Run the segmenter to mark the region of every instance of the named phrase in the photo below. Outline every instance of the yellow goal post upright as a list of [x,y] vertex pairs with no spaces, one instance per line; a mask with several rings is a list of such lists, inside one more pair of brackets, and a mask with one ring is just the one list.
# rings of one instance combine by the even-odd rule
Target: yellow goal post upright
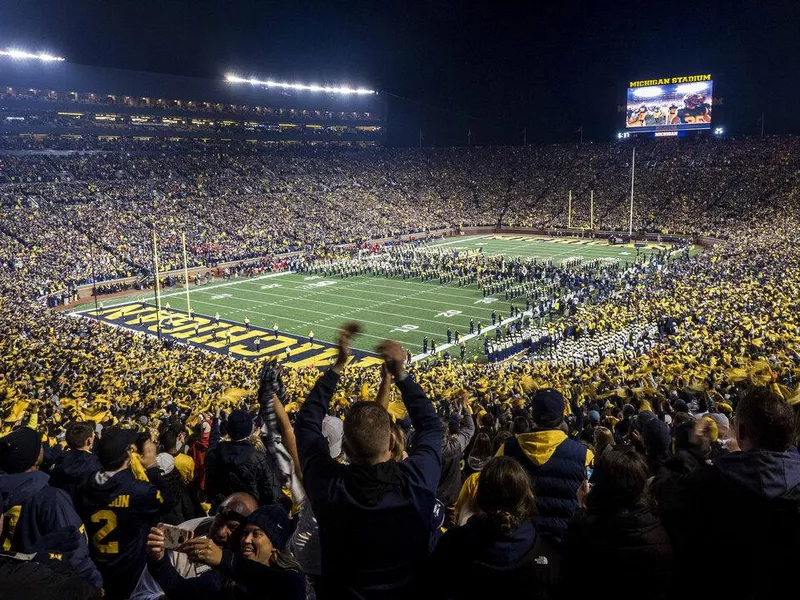
[[193,320],[192,310],[191,309],[189,285],[188,264],[186,245],[185,232],[181,233],[182,244],[183,260],[184,272],[185,288],[187,307],[187,311],[190,319]]
[[568,219],[567,228],[569,229],[571,228],[572,210],[572,190],[570,189],[568,193]]
[[155,226],[153,228],[153,246],[154,268],[155,279],[154,284],[155,301],[157,310],[156,314],[157,318],[157,331],[159,339],[161,339],[161,307],[159,265],[157,243],[157,238]]

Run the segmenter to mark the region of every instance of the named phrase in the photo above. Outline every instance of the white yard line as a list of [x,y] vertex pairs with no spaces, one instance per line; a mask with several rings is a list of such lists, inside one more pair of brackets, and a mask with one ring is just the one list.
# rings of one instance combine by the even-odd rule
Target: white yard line
[[[400,318],[412,318],[419,321],[423,321],[438,324],[446,324],[446,322],[439,321],[418,316],[410,317],[406,315],[389,312],[382,310],[372,310],[375,308],[389,304],[400,307],[408,308],[412,310],[422,310],[422,307],[399,304],[398,301],[408,299],[417,298],[426,292],[422,291],[411,294],[399,296],[393,296],[388,300],[368,305],[359,309],[368,312],[377,312],[388,316],[392,316]],[[284,300],[272,303],[254,300],[253,301],[262,306],[277,306],[283,304],[284,301],[300,300],[307,302],[340,308],[354,308],[350,305],[309,298],[297,298],[282,296],[279,294],[269,294],[284,298]],[[364,301],[364,297],[358,297],[328,292],[327,295],[333,295],[338,298]],[[480,319],[486,318],[485,314],[481,316],[465,314],[461,313],[464,317],[470,317]],[[453,303],[442,303],[452,308],[458,306],[464,308],[468,307],[461,305],[457,305]],[[295,309],[310,312],[316,311],[294,307]],[[247,290],[257,293],[265,293],[255,290]],[[424,309],[432,312],[436,312],[431,309]],[[485,306],[493,306],[494,302]],[[443,310],[439,312],[447,312]]]
[[[476,333],[472,334],[461,335],[460,342],[467,342],[480,336],[483,336],[486,332],[494,330],[501,326],[509,324],[518,320],[526,316],[532,316],[532,311],[529,311],[520,313],[520,316],[504,319],[502,322],[482,328],[481,334]],[[459,346],[454,343],[445,343],[436,347],[436,355],[450,348],[457,347]],[[411,357],[412,363],[434,356],[432,353],[421,353]]]
[[439,247],[466,243],[473,242],[477,240],[486,239],[491,237],[495,234],[487,234],[489,235],[477,236],[467,236],[462,238],[458,238],[447,242],[435,243],[428,245],[428,247]]
[[[447,327],[447,322],[424,318],[416,316],[411,317],[407,315],[394,313],[383,310],[373,310],[388,304],[397,305],[398,301],[419,297],[427,291],[423,290],[404,295],[394,295],[388,300],[357,308],[350,305],[314,299],[307,296],[303,297],[287,296],[277,293],[249,289],[246,291],[258,294],[278,297],[283,299],[275,302],[266,302],[252,299],[259,306],[280,306],[287,302],[307,302],[366,312],[375,312],[388,316],[403,319],[410,319],[432,323]],[[326,294],[335,296],[339,298],[364,301],[364,298],[349,296],[331,291],[320,291],[314,293],[318,295]],[[297,307],[291,307],[295,310],[303,312],[319,313],[315,310]],[[420,307],[410,306],[407,308],[416,309]],[[345,286],[345,290],[353,286]],[[239,295],[240,300],[244,299]]]
[[[253,281],[278,277],[296,273],[293,271],[282,271],[284,272],[270,273],[250,278],[241,278],[223,283],[209,285],[190,287],[190,295],[196,291],[203,292],[214,289],[231,286]],[[134,302],[146,301],[147,297],[153,297],[152,293],[148,294],[142,294],[136,295],[136,300],[130,300],[121,298],[122,302],[110,301],[109,306],[120,306]],[[179,296],[186,296],[185,288],[184,290],[163,294],[160,294],[160,298]],[[79,311],[71,311],[77,313],[88,312],[95,309],[90,308]]]
[[[302,324],[296,328],[317,326],[315,323],[334,318],[344,318],[362,311],[365,309],[354,309],[349,312],[340,313],[336,315],[332,315],[325,313],[324,318],[316,322],[313,321],[301,320],[283,316],[279,317],[273,313],[267,313],[252,309],[250,310],[234,310],[228,305],[213,302],[203,301],[197,301],[197,304],[212,306],[226,309],[228,314],[234,314],[241,313],[254,314],[282,320],[296,322]],[[378,322],[365,319],[359,317],[358,321],[386,328],[396,328],[397,326],[388,325],[384,322]],[[432,332],[420,329],[416,329],[413,333],[426,333],[431,335],[442,336],[441,332]],[[311,309],[306,309],[296,308],[297,311],[304,312],[308,312],[319,315],[320,313]],[[321,325],[318,326],[335,330],[339,330],[341,328]],[[387,336],[371,336],[380,339],[386,339]]]
[[[370,299],[343,294],[338,290],[347,291],[353,290],[361,293],[378,295],[390,298],[394,306],[435,313],[444,312],[443,307],[450,309],[459,308],[471,310],[476,310],[475,304],[484,298],[479,298],[475,301],[468,304],[454,301],[453,296],[448,295],[451,299],[447,301],[430,299],[420,297],[426,294],[430,294],[432,290],[424,290],[403,296],[398,296],[396,291],[392,293],[377,292],[366,290],[355,290],[356,285],[362,285],[367,282],[356,281],[352,284],[339,287],[333,286],[315,291],[315,295],[364,301]],[[397,301],[413,297],[422,302],[442,305],[438,308],[429,308],[417,305],[405,305]],[[290,298],[277,291],[271,292],[246,288],[247,292],[286,298]],[[466,317],[479,318],[485,318],[485,315],[467,314],[462,312]],[[299,290],[299,287],[287,287],[281,289],[292,290]],[[385,305],[385,301],[375,305]],[[489,303],[480,302],[488,307]],[[389,286],[383,289],[394,289]],[[305,296],[297,299],[305,299]]]

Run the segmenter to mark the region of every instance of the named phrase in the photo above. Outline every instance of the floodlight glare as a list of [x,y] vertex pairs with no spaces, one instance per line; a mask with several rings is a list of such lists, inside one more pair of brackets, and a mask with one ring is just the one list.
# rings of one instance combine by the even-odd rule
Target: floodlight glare
[[657,86],[653,86],[649,87],[639,88],[633,91],[633,95],[638,98],[652,98],[660,96],[662,92],[661,88]]
[[346,86],[339,86],[333,87],[310,84],[277,82],[271,79],[264,81],[253,78],[245,78],[232,74],[227,74],[225,78],[228,83],[247,83],[253,85],[265,86],[269,88],[277,88],[316,92],[320,92],[349,95],[350,94],[364,95],[377,93],[376,91],[363,88],[353,88]]
[[36,59],[45,62],[61,62],[65,61],[65,58],[48,54],[43,52],[37,53],[31,53],[16,49],[0,50],[0,56],[6,56],[15,59]]
[[700,82],[701,83],[690,83],[677,86],[676,92],[680,94],[688,94],[700,92],[704,91],[708,89],[708,84]]

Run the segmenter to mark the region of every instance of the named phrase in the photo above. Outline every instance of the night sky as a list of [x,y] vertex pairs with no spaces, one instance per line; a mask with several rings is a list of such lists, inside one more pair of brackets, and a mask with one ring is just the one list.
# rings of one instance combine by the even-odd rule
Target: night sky
[[425,145],[465,145],[467,129],[472,129],[474,145],[522,143],[522,129],[527,126],[528,142],[565,142],[578,140],[577,127],[584,125],[584,140],[609,140],[622,126],[623,114],[618,112],[629,80],[711,72],[715,78],[714,98],[723,97],[724,105],[715,108],[714,124],[724,124],[733,135],[759,132],[758,116],[765,114],[766,133],[799,133],[800,129],[800,5],[798,0],[673,2],[602,0],[509,3],[442,0],[299,1],[109,0],[0,0],[0,46],[52,51],[76,63],[214,78],[232,70],[239,74],[316,83],[346,83],[390,91],[390,145],[416,145],[420,126],[425,130]]

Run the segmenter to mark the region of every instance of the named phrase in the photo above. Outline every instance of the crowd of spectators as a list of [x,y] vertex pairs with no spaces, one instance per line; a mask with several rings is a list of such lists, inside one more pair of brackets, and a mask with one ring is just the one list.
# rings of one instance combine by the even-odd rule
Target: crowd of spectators
[[[625,207],[601,190],[625,168],[625,146],[407,151],[284,150],[268,156],[3,156],[0,174],[4,220],[0,225],[0,496],[3,506],[0,577],[10,598],[28,597],[143,598],[473,598],[524,593],[536,598],[577,597],[614,585],[614,597],[769,598],[790,589],[800,536],[800,266],[795,138],[643,146],[637,153],[637,176],[643,189],[637,228],[716,233],[721,242],[699,255],[631,269],[624,286],[552,322],[531,324],[548,344],[513,360],[484,364],[435,358],[406,367],[406,351],[390,341],[378,347],[384,367],[347,367],[356,325],[341,329],[338,355],[330,369],[283,370],[182,346],[166,348],[152,337],[49,311],[36,298],[42,288],[87,280],[85,248],[92,239],[94,259],[107,277],[148,268],[149,223],[156,222],[166,263],[180,260],[176,232],[186,231],[194,263],[295,249],[312,254],[342,241],[362,241],[408,230],[517,219],[541,227],[560,221],[552,199],[583,173],[595,191],[595,218],[605,225],[626,224]],[[622,580],[605,579],[624,568]]]
[[[482,598],[488,593],[526,593],[537,598],[573,597],[591,592],[596,584],[584,574],[589,565],[601,565],[604,573],[624,563],[630,586],[616,592],[624,598],[640,597],[643,587],[654,598],[705,597],[722,589],[732,597],[767,598],[790,584],[800,528],[800,462],[796,398],[785,399],[778,384],[751,380],[729,384],[726,395],[644,391],[588,397],[547,387],[521,391],[512,402],[485,399],[480,382],[451,396],[426,394],[426,370],[406,371],[404,349],[390,341],[377,348],[384,358],[378,391],[345,400],[350,342],[357,327],[349,325],[340,332],[338,359],[323,375],[317,374],[298,411],[291,398],[292,375],[269,366],[243,389],[226,391],[217,404],[180,406],[169,396],[152,406],[122,405],[112,400],[103,414],[87,415],[85,403],[52,398],[30,403],[0,440],[0,489],[4,511],[0,568],[16,593],[89,598],[118,598],[341,598],[404,598],[411,594],[434,598]],[[738,543],[725,558],[741,570],[735,579],[698,572],[695,561],[715,553],[734,522]]]
[[[590,221],[589,192],[594,190],[594,228],[626,230],[628,223],[629,146],[623,144],[566,146],[416,150],[308,148],[276,148],[255,155],[233,144],[228,150],[208,153],[49,155],[5,155],[0,158],[0,205],[7,216],[0,231],[20,245],[3,245],[2,264],[22,264],[40,282],[56,285],[99,279],[146,271],[152,266],[152,228],[155,224],[165,269],[180,266],[179,234],[185,232],[192,266],[294,251],[312,251],[334,244],[387,237],[409,232],[470,225],[530,226],[545,229],[567,225],[567,193],[572,190],[572,225],[586,228]],[[724,236],[741,226],[744,206],[751,212],[774,205],[798,181],[794,156],[800,155],[797,138],[692,141],[671,146],[660,143],[638,143],[634,230]],[[96,246],[94,270],[89,263],[89,242]]]

